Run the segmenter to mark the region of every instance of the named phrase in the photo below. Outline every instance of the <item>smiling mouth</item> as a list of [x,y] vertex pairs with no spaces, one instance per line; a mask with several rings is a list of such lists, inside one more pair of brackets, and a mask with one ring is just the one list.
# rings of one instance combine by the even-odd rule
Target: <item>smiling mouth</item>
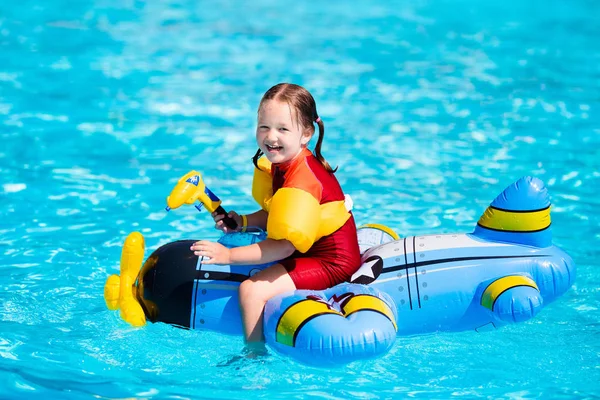
[[284,147],[280,146],[276,146],[266,145],[267,150],[270,151],[278,151],[282,149]]

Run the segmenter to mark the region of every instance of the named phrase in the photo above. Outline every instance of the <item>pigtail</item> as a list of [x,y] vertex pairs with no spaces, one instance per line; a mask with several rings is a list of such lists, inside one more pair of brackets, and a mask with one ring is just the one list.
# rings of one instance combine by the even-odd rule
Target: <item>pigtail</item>
[[260,169],[258,165],[258,161],[259,159],[263,154],[262,150],[259,148],[255,154],[252,158],[253,163],[257,169]]
[[324,158],[321,153],[321,148],[324,136],[324,124],[320,117],[317,117],[315,123],[318,125],[319,131],[317,143],[315,147],[315,156],[325,168],[328,172],[333,173],[337,172],[338,166],[334,170]]

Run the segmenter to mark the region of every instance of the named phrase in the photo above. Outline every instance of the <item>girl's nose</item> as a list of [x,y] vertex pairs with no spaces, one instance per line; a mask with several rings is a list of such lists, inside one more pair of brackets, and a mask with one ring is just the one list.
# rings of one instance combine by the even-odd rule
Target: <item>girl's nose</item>
[[272,140],[276,139],[276,135],[277,131],[274,129],[269,129],[266,134],[266,138],[270,140]]

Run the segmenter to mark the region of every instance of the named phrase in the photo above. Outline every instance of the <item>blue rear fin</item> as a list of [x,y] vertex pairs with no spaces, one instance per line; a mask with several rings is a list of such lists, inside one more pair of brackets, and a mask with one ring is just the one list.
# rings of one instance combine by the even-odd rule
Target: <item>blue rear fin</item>
[[507,242],[538,247],[548,247],[552,245],[550,206],[549,195],[543,182],[537,178],[525,176],[506,188],[501,194],[497,196],[481,217],[472,235],[474,235],[489,241]]

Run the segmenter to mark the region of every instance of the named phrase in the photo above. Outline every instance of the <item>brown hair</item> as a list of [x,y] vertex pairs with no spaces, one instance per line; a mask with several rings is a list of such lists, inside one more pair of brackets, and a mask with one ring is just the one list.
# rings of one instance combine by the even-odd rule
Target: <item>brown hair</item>
[[[314,151],[315,157],[318,159],[328,172],[335,172],[338,168],[332,169],[321,153],[321,148],[324,136],[324,124],[318,115],[314,98],[306,89],[298,85],[287,83],[280,83],[270,88],[263,96],[259,105],[259,110],[267,100],[276,100],[287,103],[290,107],[296,111],[297,123],[303,127],[313,127],[312,123],[317,123],[319,130],[318,140]],[[253,158],[254,165],[258,168],[258,159],[264,154],[259,148]]]

